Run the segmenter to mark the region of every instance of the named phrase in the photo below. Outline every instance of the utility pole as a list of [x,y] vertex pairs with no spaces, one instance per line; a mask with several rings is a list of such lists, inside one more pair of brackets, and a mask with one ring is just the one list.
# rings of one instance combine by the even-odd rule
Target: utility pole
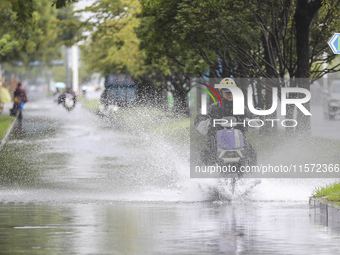
[[78,92],[79,90],[79,78],[78,71],[79,67],[78,60],[78,47],[77,45],[73,45],[72,48],[72,74],[73,78],[72,79],[72,83],[73,91]]
[[66,86],[67,88],[71,88],[70,76],[69,61],[69,49],[70,48],[66,47]]

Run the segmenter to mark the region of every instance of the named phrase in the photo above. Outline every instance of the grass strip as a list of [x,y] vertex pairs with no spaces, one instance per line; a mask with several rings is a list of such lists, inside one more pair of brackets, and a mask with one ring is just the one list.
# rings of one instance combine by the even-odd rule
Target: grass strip
[[[340,183],[333,183],[335,184],[330,184],[323,187],[318,187],[314,189],[312,196],[315,198],[322,198],[322,200],[326,202],[330,202],[333,204],[340,206]],[[332,203],[332,202],[334,202],[336,203]]]
[[143,130],[145,132],[161,136],[176,141],[189,142],[189,137],[190,119],[185,117],[175,117],[172,112],[165,111],[149,107],[137,106],[139,107],[124,108],[118,111],[115,115],[115,117],[123,121],[126,125]]
[[0,115],[0,142],[3,139],[7,132],[14,119],[14,117],[12,116],[8,116]]
[[[126,125],[133,128],[137,128],[145,132],[170,138],[176,141],[189,142],[189,135],[190,119],[185,117],[175,117],[172,112],[156,109],[151,107],[139,106],[134,107],[120,108],[112,117],[116,118],[123,122]],[[92,112],[98,112],[99,108],[99,99],[87,99],[81,98],[82,104],[83,106]]]
[[82,105],[88,109],[93,112],[95,112],[99,110],[99,105],[100,99],[87,99],[83,97],[78,97],[78,100],[82,102]]

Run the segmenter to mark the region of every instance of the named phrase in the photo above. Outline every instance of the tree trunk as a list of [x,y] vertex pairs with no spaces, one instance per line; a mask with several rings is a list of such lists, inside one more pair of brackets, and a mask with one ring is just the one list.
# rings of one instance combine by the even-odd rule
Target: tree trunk
[[[296,78],[306,78],[298,81],[298,87],[304,88],[309,90],[310,88],[309,77],[310,79],[310,64],[309,60],[310,54],[310,33],[312,23],[315,16],[318,11],[322,5],[322,0],[316,0],[312,1],[304,0],[297,0],[297,6],[296,11],[294,17],[296,28],[296,39],[297,61],[297,69]],[[297,119],[298,125],[296,131],[300,134],[307,134],[307,135],[311,133],[310,116],[305,115],[298,110]],[[303,105],[310,111],[310,102]]]
[[[294,119],[294,117],[295,105],[289,104],[288,103],[287,108],[286,119]],[[286,134],[288,136],[293,136],[295,131],[293,127],[291,128],[285,128]],[[295,82],[295,80],[290,79],[289,87],[295,87],[297,86]],[[289,98],[292,99],[296,98],[296,95],[293,93],[289,93]]]
[[[277,77],[276,66],[276,60],[277,52],[276,54],[277,49],[273,46],[276,45],[271,41],[273,40],[271,35],[266,36],[262,34],[262,42],[264,50],[264,57],[265,61],[266,73],[268,74],[269,78],[279,78]],[[268,109],[272,106],[273,100],[272,101],[273,96],[272,91],[273,87],[277,87],[276,83],[270,82],[269,81],[269,86],[267,86],[268,89],[266,90],[264,108]],[[265,122],[264,126],[260,129],[260,134],[267,135],[271,133],[273,133],[277,131],[277,124],[275,121],[272,127],[270,122]],[[277,115],[276,110],[275,112],[265,117],[268,119],[277,119]]]
[[174,113],[176,116],[183,115],[188,117],[190,116],[188,100],[188,96],[186,91],[182,90],[178,90],[173,92],[174,100]]

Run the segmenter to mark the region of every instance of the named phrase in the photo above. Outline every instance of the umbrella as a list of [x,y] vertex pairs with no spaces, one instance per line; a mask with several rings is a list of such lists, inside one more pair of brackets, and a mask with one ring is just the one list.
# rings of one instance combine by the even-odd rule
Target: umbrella
[[66,84],[62,82],[57,82],[54,84],[55,88],[66,88]]

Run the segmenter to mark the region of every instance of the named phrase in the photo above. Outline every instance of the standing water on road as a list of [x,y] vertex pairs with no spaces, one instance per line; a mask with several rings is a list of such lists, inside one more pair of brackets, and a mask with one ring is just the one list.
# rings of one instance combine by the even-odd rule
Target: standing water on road
[[308,197],[316,186],[320,186],[320,179],[265,179],[245,196],[238,197],[230,202],[217,200],[210,192],[219,185],[217,179],[190,179],[188,146],[169,143],[161,139],[124,128],[114,121],[96,116],[78,105],[73,111],[69,112],[47,100],[29,103],[24,114],[22,132],[13,132],[0,155],[0,254],[138,254],[335,254],[340,252],[339,233],[314,223],[309,216]]

